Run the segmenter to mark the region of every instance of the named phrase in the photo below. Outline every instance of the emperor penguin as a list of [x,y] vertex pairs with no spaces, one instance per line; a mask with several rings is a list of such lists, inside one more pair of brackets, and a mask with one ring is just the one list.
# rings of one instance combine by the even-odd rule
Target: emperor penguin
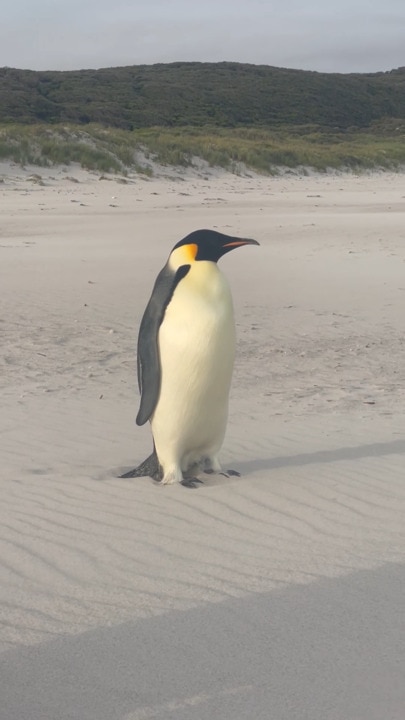
[[228,282],[216,264],[223,255],[236,248],[247,245],[260,245],[256,240],[233,237],[211,230],[197,230],[179,241],[173,248],[165,265],[158,275],[140,325],[137,348],[137,364],[138,382],[141,398],[136,423],[141,426],[150,421],[154,447],[152,453],[142,464],[120,477],[136,477],[148,475],[162,484],[180,483],[194,487],[196,478],[191,475],[198,469],[208,472],[221,472],[218,454],[224,439],[228,413],[228,401],[235,354],[235,328],[232,298]]

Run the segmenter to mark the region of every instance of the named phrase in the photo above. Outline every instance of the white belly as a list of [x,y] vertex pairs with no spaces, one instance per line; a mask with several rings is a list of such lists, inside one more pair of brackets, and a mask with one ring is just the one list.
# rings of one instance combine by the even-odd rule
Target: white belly
[[176,476],[165,481],[179,480],[179,470],[185,471],[193,463],[205,458],[215,458],[223,442],[227,421],[229,392],[235,353],[235,335],[232,300],[227,281],[214,263],[200,261],[193,264],[187,276],[179,284],[167,309],[158,337],[161,365],[161,387],[159,399],[151,423],[157,454],[165,476],[174,472]]

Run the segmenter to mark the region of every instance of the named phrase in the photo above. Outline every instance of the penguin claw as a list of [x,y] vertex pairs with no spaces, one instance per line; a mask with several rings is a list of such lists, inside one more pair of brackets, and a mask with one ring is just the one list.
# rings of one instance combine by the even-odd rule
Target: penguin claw
[[181,485],[189,489],[197,489],[199,484],[203,484],[203,481],[195,477],[191,477],[189,478],[185,478],[181,481]]
[[240,477],[241,475],[239,472],[231,469],[229,469],[225,472],[220,472],[219,474],[224,476],[227,477],[235,476],[236,477]]

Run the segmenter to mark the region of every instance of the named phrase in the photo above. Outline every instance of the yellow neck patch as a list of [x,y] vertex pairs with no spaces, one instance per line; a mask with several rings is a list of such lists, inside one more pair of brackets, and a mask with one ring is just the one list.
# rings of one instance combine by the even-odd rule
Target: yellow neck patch
[[195,244],[191,243],[180,247],[179,250],[182,250],[184,253],[185,261],[188,262],[193,262],[195,259],[198,251],[198,247],[197,244]]
[[197,244],[192,243],[184,245],[177,248],[171,253],[170,260],[170,264],[174,267],[179,267],[186,264],[190,264],[194,262],[198,251],[198,247]]

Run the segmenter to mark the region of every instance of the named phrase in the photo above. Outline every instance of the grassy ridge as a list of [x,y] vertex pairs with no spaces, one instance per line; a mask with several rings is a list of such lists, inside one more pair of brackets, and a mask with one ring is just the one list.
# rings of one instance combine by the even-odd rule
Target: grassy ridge
[[405,118],[405,68],[382,73],[362,74],[331,74],[236,63],[177,63],[59,72],[54,71],[38,72],[0,67],[0,123],[34,123],[43,122],[53,124],[69,122],[77,124],[99,123],[108,126],[126,128],[202,126],[232,127],[318,124],[332,128],[367,127],[371,123],[386,117]]
[[87,169],[125,173],[129,171],[142,172],[151,175],[153,162],[169,166],[192,167],[198,157],[211,165],[238,172],[244,167],[266,174],[276,174],[279,167],[310,167],[322,172],[330,168],[359,170],[378,167],[395,169],[405,166],[405,123],[399,121],[364,131],[338,132],[326,131],[315,126],[297,127],[276,130],[272,129],[244,128],[228,129],[215,127],[195,128],[151,128],[129,131],[90,124],[85,126],[65,125],[0,125],[0,160],[11,160],[19,164],[45,166],[75,162]]

